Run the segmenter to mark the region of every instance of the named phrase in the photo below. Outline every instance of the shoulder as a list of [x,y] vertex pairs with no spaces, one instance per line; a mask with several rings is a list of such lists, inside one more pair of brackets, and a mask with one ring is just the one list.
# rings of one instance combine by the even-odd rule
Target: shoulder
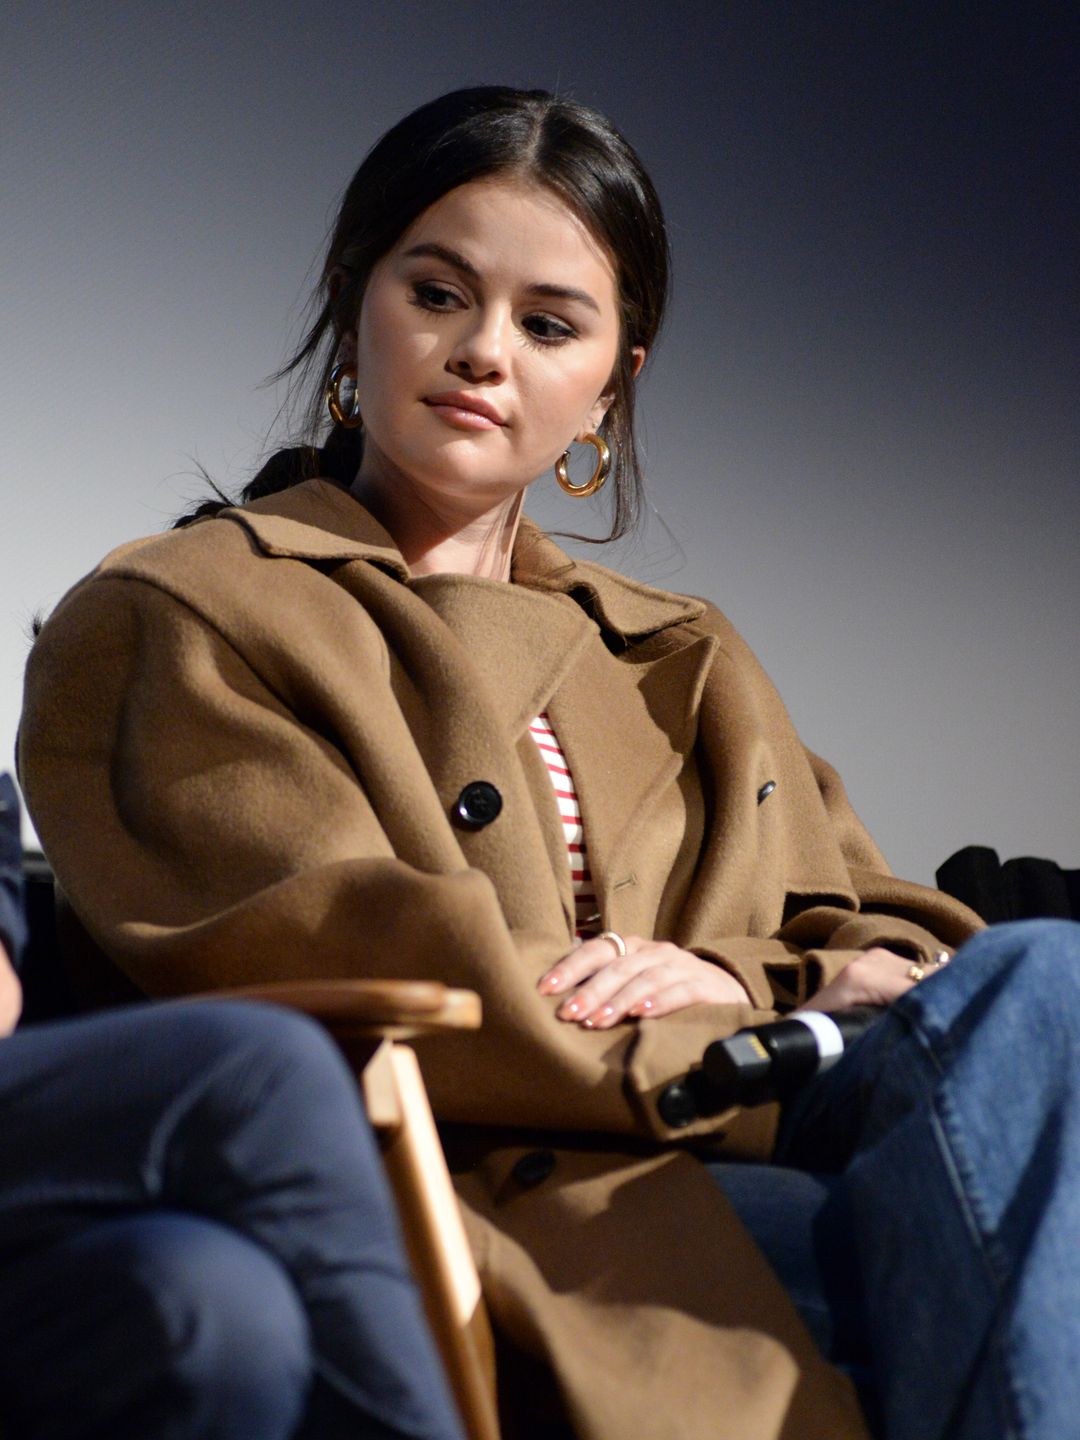
[[652,585],[592,560],[572,558],[531,522],[523,522],[515,551],[513,573],[515,581],[528,587],[571,594],[590,611],[600,625],[629,644],[665,634],[668,644],[685,644],[708,636],[730,651],[751,654],[727,617],[708,600]]
[[214,514],[169,531],[123,544],[108,554],[87,578],[132,578],[168,587],[214,586],[215,582],[241,583],[248,573],[259,569],[259,561],[270,559],[322,560],[351,550],[350,539],[340,515],[357,506],[334,485],[314,479],[249,504],[224,507]]
[[108,615],[110,608],[141,610],[159,608],[164,600],[223,630],[248,632],[280,622],[282,615],[333,610],[342,597],[327,573],[337,563],[359,558],[374,559],[388,569],[404,566],[388,538],[347,493],[328,481],[313,480],[247,505],[228,508],[184,527],[119,545],[65,595],[43,629],[43,637],[55,630],[58,620],[72,613]]
[[607,612],[618,617],[620,627],[628,637],[663,635],[669,645],[686,645],[702,639],[711,639],[729,660],[765,675],[750,646],[724,612],[708,599],[653,586],[591,561],[581,561],[576,568],[597,594]]
[[304,685],[354,687],[358,676],[383,676],[388,665],[386,640],[371,603],[374,586],[393,593],[399,587],[374,565],[346,566],[350,579],[340,584],[341,562],[367,553],[366,546],[333,521],[313,522],[322,497],[309,493],[284,506],[280,497],[222,513],[182,529],[119,547],[63,597],[42,628],[28,657],[23,720],[42,715],[51,723],[59,705],[85,704],[95,681],[111,675],[114,695],[171,666],[191,684],[211,684],[217,672],[246,677],[279,695],[293,695]]
[[[125,542],[108,553],[93,569],[66,592],[46,622],[38,643],[53,630],[59,617],[94,606],[103,593],[119,594],[123,588],[137,606],[150,590],[174,595],[178,599],[191,599],[219,588],[224,579],[231,585],[243,584],[251,545],[238,527],[220,517],[203,519],[183,528]],[[126,588],[124,582],[137,582]]]
[[669,591],[627,577],[594,561],[575,562],[575,571],[594,589],[605,615],[617,618],[625,628],[621,631],[630,644],[647,654],[660,654],[698,644],[710,645],[713,653],[705,686],[731,706],[737,693],[760,715],[788,730],[791,724],[787,709],[763,664],[731,620],[714,603],[701,597]]

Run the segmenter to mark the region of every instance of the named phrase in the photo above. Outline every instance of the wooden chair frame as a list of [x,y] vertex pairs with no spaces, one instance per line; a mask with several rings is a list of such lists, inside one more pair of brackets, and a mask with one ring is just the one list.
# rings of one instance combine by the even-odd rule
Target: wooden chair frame
[[424,1301],[425,1307],[469,1440],[499,1440],[493,1341],[476,1270],[415,1053],[404,1041],[419,1034],[477,1028],[482,1021],[479,996],[434,982],[344,980],[280,982],[215,992],[211,998],[269,1002],[303,1012],[320,1022],[343,1049],[354,1069],[394,1192],[408,1252]]

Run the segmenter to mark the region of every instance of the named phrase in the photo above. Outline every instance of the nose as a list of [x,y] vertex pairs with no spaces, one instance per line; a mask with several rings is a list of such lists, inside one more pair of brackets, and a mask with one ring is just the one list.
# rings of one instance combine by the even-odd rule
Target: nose
[[475,310],[468,317],[469,323],[457,337],[446,363],[450,373],[474,383],[482,382],[496,383],[505,378],[508,337],[506,333],[507,319],[494,311]]

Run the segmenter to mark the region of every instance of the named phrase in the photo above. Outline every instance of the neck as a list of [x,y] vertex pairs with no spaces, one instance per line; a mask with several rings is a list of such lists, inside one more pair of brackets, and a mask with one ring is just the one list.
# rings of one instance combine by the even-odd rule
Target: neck
[[362,468],[351,486],[351,492],[392,536],[413,576],[446,573],[509,581],[512,551],[522,512],[524,492],[519,492],[480,513],[452,497],[420,497],[411,486],[394,487],[380,484],[364,475]]

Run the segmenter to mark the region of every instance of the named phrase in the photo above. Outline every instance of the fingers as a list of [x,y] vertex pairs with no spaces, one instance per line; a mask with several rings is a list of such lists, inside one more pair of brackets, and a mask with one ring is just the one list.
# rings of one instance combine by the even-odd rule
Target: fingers
[[948,951],[943,949],[935,952],[933,956],[926,960],[915,961],[910,964],[907,971],[907,978],[914,984],[919,983],[929,975],[950,963],[952,957]]
[[600,935],[573,950],[538,982],[540,993],[565,996],[555,1013],[559,1020],[577,1023],[588,1029],[607,1029],[627,1018],[654,1018],[702,1002],[734,1004],[748,1002],[748,995],[736,979],[716,965],[668,942],[647,941],[635,936],[624,937],[626,956],[615,955],[614,946]]
[[862,997],[854,1003],[886,1004],[897,998],[911,988],[915,981],[908,973],[912,966],[912,961],[889,951],[874,947],[850,963],[845,972],[848,984]]
[[[587,958],[584,963],[589,967],[580,980],[565,986],[566,997],[556,1010],[557,1019],[581,1023],[586,1028],[603,1028],[623,1018],[632,1004],[642,1002],[650,996],[658,985],[671,984],[673,977],[666,975],[665,964],[671,955],[678,954],[677,948],[665,942],[653,943],[643,941],[636,937],[626,937],[626,956],[605,955],[599,966]],[[593,955],[600,941],[588,942]]]
[[586,1029],[607,1029],[628,1017],[656,1016],[695,1002],[692,983],[679,975],[674,968],[662,963],[647,965],[635,974],[625,977],[612,966],[598,979],[562,1005],[556,1013],[559,1019],[577,1020]]
[[627,958],[644,943],[639,936],[622,937],[627,951],[627,957],[620,957],[612,940],[602,936],[597,936],[581,943],[540,979],[538,989],[541,994],[554,994],[565,993],[603,968],[610,965],[620,958]]
[[[657,1018],[699,1003],[749,1004],[749,997],[739,982],[721,967],[667,942],[649,941],[637,936],[620,937],[627,953],[619,955],[615,937],[599,935],[578,945],[541,978],[537,988],[541,994],[563,997],[555,1012],[558,1020],[576,1023],[587,1029],[607,1029],[627,1019]],[[881,947],[875,947],[856,957],[826,986],[799,1008],[819,1010],[842,1009],[860,1005],[888,1006],[950,959],[946,951],[923,963]]]
[[882,947],[875,947],[852,960],[838,975],[800,1008],[819,1010],[842,1009],[860,1005],[888,1006],[949,960],[947,952],[941,952],[933,961],[925,963],[917,962]]
[[539,981],[540,994],[566,995],[555,1013],[560,1020],[578,1023],[587,1028],[607,1028],[624,1018],[631,1007],[652,998],[658,988],[670,986],[676,977],[665,973],[665,963],[684,953],[668,942],[651,942],[636,936],[622,936],[626,954],[619,955],[613,942],[601,935],[581,943]]

